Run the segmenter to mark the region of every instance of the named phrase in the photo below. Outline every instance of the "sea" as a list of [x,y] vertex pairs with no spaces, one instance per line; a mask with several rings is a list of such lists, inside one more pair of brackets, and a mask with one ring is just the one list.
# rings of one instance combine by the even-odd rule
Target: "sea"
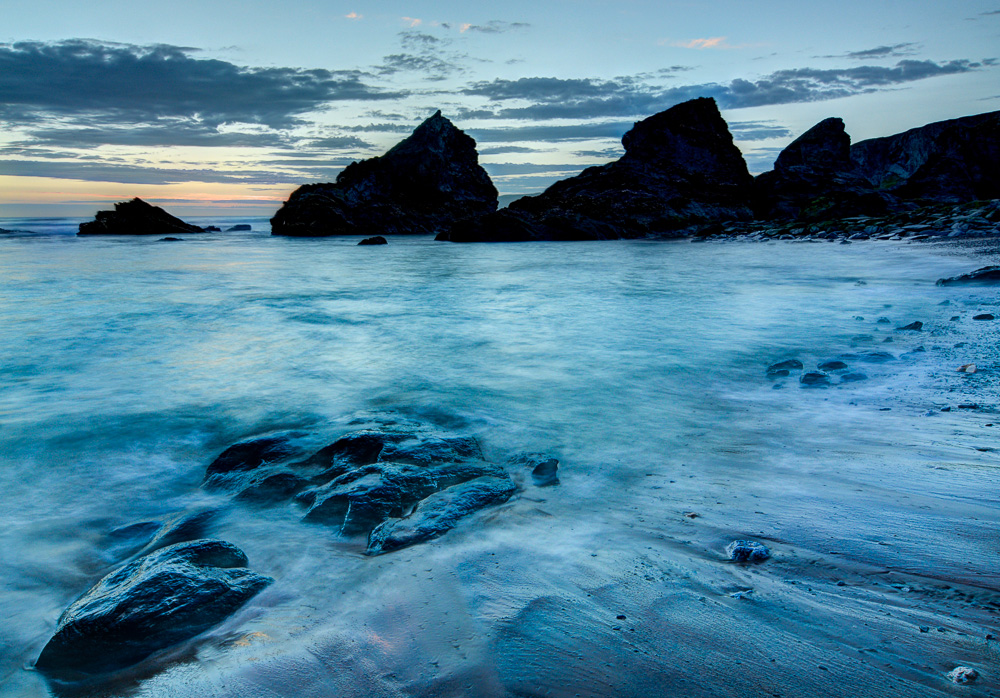
[[[954,695],[945,673],[962,664],[981,673],[963,695],[997,695],[1000,690],[997,632],[1000,607],[1000,373],[997,323],[972,318],[1000,310],[1000,288],[937,287],[935,280],[998,262],[995,242],[978,246],[902,241],[817,242],[667,241],[453,244],[423,236],[391,237],[385,246],[357,246],[359,239],[271,237],[266,218],[232,217],[190,221],[251,231],[184,235],[175,243],[148,236],[75,236],[78,219],[0,219],[0,264],[0,696],[535,696]],[[246,439],[289,432],[317,449],[369,420],[396,420],[477,438],[489,459],[501,463],[527,452],[559,459],[559,485],[537,488],[528,473],[509,466],[520,491],[510,502],[470,517],[440,539],[374,558],[327,526],[305,523],[297,505],[254,506],[202,487],[206,466],[228,446]],[[125,674],[83,687],[49,681],[32,666],[66,606],[117,565],[108,554],[111,531],[204,510],[216,512],[208,534],[244,549],[252,569],[276,581],[223,624]],[[794,357],[809,372],[830,359],[847,363],[820,386],[765,374],[770,364]],[[735,565],[724,552],[732,540],[756,540],[771,548],[772,558],[757,565]]]

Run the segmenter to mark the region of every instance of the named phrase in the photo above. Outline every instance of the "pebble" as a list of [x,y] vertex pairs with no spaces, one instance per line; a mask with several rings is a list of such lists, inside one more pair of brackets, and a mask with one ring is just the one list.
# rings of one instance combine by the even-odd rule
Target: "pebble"
[[963,666],[959,666],[952,670],[947,675],[955,684],[968,684],[974,682],[978,679],[978,672],[974,669]]
[[771,555],[770,550],[764,545],[756,541],[744,540],[735,540],[726,547],[726,553],[731,560],[738,562],[761,562],[768,559]]

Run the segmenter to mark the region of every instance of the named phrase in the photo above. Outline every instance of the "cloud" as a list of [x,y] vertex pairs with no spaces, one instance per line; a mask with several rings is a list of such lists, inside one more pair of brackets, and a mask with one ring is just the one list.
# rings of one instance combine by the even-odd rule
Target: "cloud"
[[777,138],[789,138],[793,135],[790,129],[776,124],[772,121],[751,121],[749,122],[731,122],[728,124],[730,132],[733,134],[735,140],[742,141],[748,141],[767,140]]
[[496,147],[482,148],[478,148],[479,155],[517,154],[532,154],[544,151],[535,148],[520,146],[494,146]]
[[496,20],[492,20],[483,25],[477,25],[469,23],[460,24],[460,33],[472,32],[476,32],[488,34],[498,34],[527,28],[532,25],[522,22],[507,22]]
[[363,18],[363,15],[360,14],[356,12],[353,11],[343,16],[346,18],[354,20],[359,20]]
[[589,123],[555,126],[536,126],[505,128],[470,128],[465,131],[478,142],[495,143],[528,142],[536,141],[543,142],[558,142],[613,138],[618,139],[635,124],[630,121],[618,122]]
[[[79,146],[110,144],[149,145],[273,145],[281,138],[273,133],[243,134],[225,132],[225,125],[250,124],[273,130],[286,129],[305,123],[304,116],[331,102],[399,99],[408,93],[380,89],[367,84],[361,70],[337,71],[314,69],[245,67],[217,59],[202,58],[194,48],[165,45],[142,46],[82,40],[70,40],[52,43],[26,42],[0,45],[0,122],[29,128],[29,133],[42,140],[70,143],[71,137],[77,137]],[[35,128],[39,124],[64,124],[66,128]]]
[[726,37],[714,37],[712,38],[698,38],[683,42],[672,42],[670,45],[678,47],[693,49],[724,48],[728,47],[724,44]]
[[419,26],[423,23],[423,19],[413,18],[404,16],[400,18],[405,22],[412,28]]
[[352,136],[333,136],[309,141],[307,145],[311,148],[330,149],[361,149],[374,147],[371,144],[359,138]]
[[399,34],[402,52],[384,56],[381,63],[373,68],[380,76],[389,76],[403,72],[415,72],[424,74],[425,79],[436,81],[444,80],[452,74],[464,72],[463,63],[469,57],[465,54],[446,51],[451,41],[418,31],[404,31]]
[[[465,114],[479,118],[492,118],[533,120],[601,118],[651,115],[678,103],[698,97],[714,97],[722,109],[731,109],[819,101],[878,91],[933,77],[972,72],[992,63],[988,61],[953,60],[939,63],[928,60],[901,60],[894,66],[878,66],[870,65],[830,69],[801,68],[780,70],[755,80],[737,79],[723,83],[707,83],[667,87],[629,78],[617,78],[613,80],[542,78],[498,79],[473,83],[461,91],[467,95],[480,96],[497,105],[486,109],[470,110]],[[511,101],[527,101],[528,105],[502,106]]]
[[869,49],[844,53],[840,54],[823,56],[825,58],[845,58],[861,60],[906,56],[914,54],[919,45],[911,42],[909,43],[902,43],[889,46],[884,45]]

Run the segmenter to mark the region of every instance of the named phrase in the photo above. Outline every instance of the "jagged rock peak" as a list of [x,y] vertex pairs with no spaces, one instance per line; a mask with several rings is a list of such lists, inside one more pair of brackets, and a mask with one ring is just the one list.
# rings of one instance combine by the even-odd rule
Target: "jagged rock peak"
[[676,176],[698,180],[734,180],[748,181],[750,177],[743,155],[733,142],[733,137],[714,100],[710,97],[700,97],[676,105],[636,123],[622,138],[622,144],[625,148],[624,162],[640,162],[669,172]]
[[774,169],[780,172],[796,167],[805,167],[818,170],[847,170],[851,168],[851,141],[842,119],[833,116],[818,123],[796,139],[780,153],[775,162]]
[[125,235],[164,235],[188,233],[207,232],[203,228],[187,223],[168,213],[160,207],[154,206],[137,197],[128,201],[116,203],[113,211],[99,211],[95,216],[95,220],[80,224],[78,235],[104,234]]

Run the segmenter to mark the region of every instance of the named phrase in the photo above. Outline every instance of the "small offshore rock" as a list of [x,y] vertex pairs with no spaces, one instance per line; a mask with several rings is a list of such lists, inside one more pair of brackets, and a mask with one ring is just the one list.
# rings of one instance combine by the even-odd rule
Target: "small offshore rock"
[[983,321],[987,321],[996,319],[993,314],[987,313],[979,314],[973,316],[972,320]]
[[388,244],[386,238],[382,236],[374,236],[372,237],[366,238],[357,243],[359,246],[376,245],[384,245]]
[[968,667],[960,666],[947,673],[948,678],[955,683],[963,685],[975,682],[978,678],[978,672],[974,669]]
[[920,321],[914,321],[914,322],[904,326],[895,328],[898,331],[921,331],[924,324]]
[[817,368],[821,371],[830,371],[843,370],[848,368],[848,366],[845,362],[837,360],[831,360],[819,364]]
[[165,237],[159,239],[158,242],[164,242],[183,241],[183,239],[182,238],[172,237]]
[[889,318],[885,317],[881,317],[877,319],[876,323],[879,324],[890,324],[890,322]]
[[818,372],[810,372],[803,374],[800,378],[800,383],[806,387],[816,387],[828,385],[830,384],[830,376],[824,373]]
[[137,197],[129,201],[116,203],[114,211],[98,211],[94,220],[80,224],[78,235],[110,234],[115,235],[145,235],[154,234],[165,235],[181,233],[204,233],[205,229],[185,222],[171,215],[161,208],[149,204]]
[[204,226],[204,231],[207,232],[221,232],[221,230],[218,226],[210,225],[205,227]]
[[985,285],[1000,284],[1000,266],[988,266],[969,273],[953,277],[939,279],[936,284],[940,286],[955,285]]
[[730,560],[741,563],[746,562],[751,562],[755,563],[764,561],[771,557],[771,552],[766,546],[758,542],[749,540],[735,540],[726,547],[726,553]]
[[61,616],[54,635],[44,647],[35,666],[46,675],[70,680],[118,671],[142,661],[155,652],[192,638],[227,618],[273,581],[248,569],[246,555],[233,544],[215,540],[197,540],[166,547],[133,561],[102,579],[72,604]]
[[230,227],[225,230],[225,232],[243,232],[252,230],[252,226],[248,224],[238,224]]
[[956,371],[968,374],[974,374],[977,370],[977,366],[973,363],[968,363],[970,364],[965,364],[959,367]]

